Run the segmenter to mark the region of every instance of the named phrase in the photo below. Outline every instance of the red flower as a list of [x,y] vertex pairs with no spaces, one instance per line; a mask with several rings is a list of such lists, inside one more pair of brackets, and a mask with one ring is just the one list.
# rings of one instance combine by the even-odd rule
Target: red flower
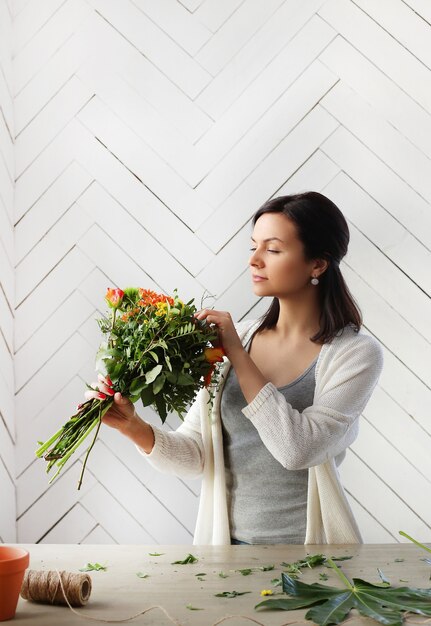
[[108,288],[106,293],[105,300],[110,307],[116,309],[120,306],[124,297],[124,292],[120,289],[116,289]]

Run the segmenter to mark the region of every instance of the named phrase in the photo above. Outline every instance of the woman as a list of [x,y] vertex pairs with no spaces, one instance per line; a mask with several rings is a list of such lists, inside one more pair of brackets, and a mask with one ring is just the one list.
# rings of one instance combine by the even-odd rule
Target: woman
[[153,466],[163,471],[186,477],[204,474],[194,540],[195,544],[264,543],[361,543],[362,539],[339,479],[337,467],[358,433],[358,419],[373,392],[383,365],[382,349],[376,339],[361,330],[361,315],[342,277],[339,264],[347,252],[349,232],[346,220],[334,203],[318,192],[307,192],[272,199],[264,204],[254,216],[251,255],[249,262],[255,295],[273,297],[271,307],[262,318],[234,324],[228,312],[204,309],[198,312],[197,317],[217,326],[227,358],[222,371],[223,378],[214,400],[211,420],[208,415],[208,392],[204,389],[199,392],[183,423],[174,433],[147,424],[139,417],[130,401],[117,393],[114,404],[102,420],[129,437]]

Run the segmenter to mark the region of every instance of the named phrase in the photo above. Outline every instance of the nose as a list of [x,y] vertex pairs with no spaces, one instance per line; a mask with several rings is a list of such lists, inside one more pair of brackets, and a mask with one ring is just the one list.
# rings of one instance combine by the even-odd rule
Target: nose
[[249,259],[249,265],[252,266],[257,266],[261,267],[262,266],[262,262],[261,257],[257,249],[252,252],[252,253]]

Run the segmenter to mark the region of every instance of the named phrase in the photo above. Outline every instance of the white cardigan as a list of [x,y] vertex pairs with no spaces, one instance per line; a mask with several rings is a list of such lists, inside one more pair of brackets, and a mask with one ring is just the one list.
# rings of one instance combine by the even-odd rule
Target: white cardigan
[[[361,535],[341,485],[336,461],[344,457],[346,448],[357,438],[359,417],[364,409],[378,381],[383,365],[383,352],[378,340],[360,330],[357,334],[349,324],[331,342],[323,344],[315,368],[315,390],[313,404],[301,412],[293,408],[273,384],[268,382],[242,411],[256,428],[264,444],[275,458],[287,469],[309,469],[305,544],[339,544],[362,543]],[[206,389],[201,389],[179,428],[171,433],[154,426],[155,444],[150,454],[138,449],[154,467],[161,471],[183,477],[203,475],[199,507],[193,544],[231,544],[227,506],[220,406],[222,386],[231,363],[226,359],[222,369],[222,383],[215,397],[211,417],[208,404],[209,396]],[[235,326],[244,346],[261,320],[246,320]]]

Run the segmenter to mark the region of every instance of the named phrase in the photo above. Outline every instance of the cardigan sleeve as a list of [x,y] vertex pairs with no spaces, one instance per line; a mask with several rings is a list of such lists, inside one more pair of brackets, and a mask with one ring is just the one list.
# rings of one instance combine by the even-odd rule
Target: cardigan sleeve
[[375,338],[361,333],[336,350],[330,347],[324,361],[320,365],[320,371],[317,376],[313,405],[300,412],[292,407],[272,383],[268,382],[241,412],[252,422],[264,444],[273,456],[287,469],[303,469],[319,465],[340,454],[355,440],[358,432],[358,419],[366,405],[376,385],[383,366],[383,354],[381,346]]
[[203,472],[204,456],[202,437],[200,426],[200,419],[201,389],[186,415],[182,424],[174,432],[168,432],[158,427],[152,425],[155,441],[151,452],[147,453],[137,445],[138,450],[154,468],[164,473],[171,474],[186,478],[199,475]]

